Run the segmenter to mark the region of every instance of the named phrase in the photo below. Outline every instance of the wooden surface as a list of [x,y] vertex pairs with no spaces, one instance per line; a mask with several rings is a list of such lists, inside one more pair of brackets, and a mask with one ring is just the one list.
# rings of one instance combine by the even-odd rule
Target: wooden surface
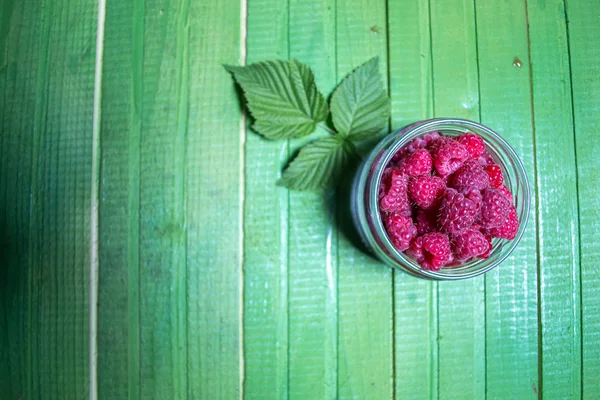
[[[0,0],[0,399],[86,399],[96,378],[99,399],[458,399],[600,399],[600,135],[600,2],[583,0],[248,0],[106,0],[103,60],[96,60],[97,21],[104,13],[95,0]],[[532,214],[521,244],[508,260],[485,276],[461,282],[426,282],[392,270],[360,251],[348,231],[347,184],[334,191],[299,193],[274,186],[283,166],[300,145],[326,132],[289,142],[264,140],[248,128],[233,81],[220,65],[293,57],[312,66],[319,88],[328,94],[345,74],[372,56],[378,56],[392,103],[390,130],[433,116],[454,116],[483,122],[507,139],[523,159],[532,187]],[[97,250],[99,261],[98,311],[97,362],[90,364],[90,256]],[[93,187],[99,194],[98,248],[90,244]],[[100,121],[99,143],[92,139],[94,112]],[[95,64],[102,66],[102,85],[94,84]],[[102,99],[94,108],[95,89]],[[96,180],[93,161],[100,163]]]

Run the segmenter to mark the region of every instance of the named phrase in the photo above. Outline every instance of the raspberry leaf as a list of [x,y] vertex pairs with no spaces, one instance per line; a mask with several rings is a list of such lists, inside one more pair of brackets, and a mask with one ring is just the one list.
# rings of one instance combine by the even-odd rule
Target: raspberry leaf
[[376,56],[357,68],[345,78],[332,95],[331,104],[332,120],[335,127],[340,134],[349,136],[352,140],[361,140],[380,133],[386,126],[390,115],[390,103],[379,72],[378,59]]
[[284,172],[282,177],[278,182],[279,185],[298,190],[314,190],[327,187],[340,174],[347,162],[355,153],[354,145],[350,141],[343,137],[335,135],[322,138],[303,147],[296,158],[289,165]]
[[256,63],[245,67],[224,65],[225,69],[232,74],[244,92],[250,112],[256,121],[252,128],[268,139],[286,139],[306,136],[315,131],[317,123],[326,120],[329,111],[324,96],[318,91],[313,74],[309,67],[296,60],[288,61],[275,60]]

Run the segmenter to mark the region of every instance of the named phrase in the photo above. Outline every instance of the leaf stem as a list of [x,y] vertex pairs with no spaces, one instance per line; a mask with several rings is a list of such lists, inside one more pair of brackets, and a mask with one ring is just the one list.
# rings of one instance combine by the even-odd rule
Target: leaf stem
[[338,133],[332,129],[326,125],[327,124],[321,122],[316,125],[318,126],[330,133],[332,135],[334,135]]

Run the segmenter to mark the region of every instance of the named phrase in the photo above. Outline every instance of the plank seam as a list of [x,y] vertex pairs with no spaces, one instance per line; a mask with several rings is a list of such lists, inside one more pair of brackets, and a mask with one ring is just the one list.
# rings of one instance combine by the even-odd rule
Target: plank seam
[[[246,108],[242,106],[239,129],[240,139],[239,156],[240,154],[239,173],[240,180],[239,197],[240,210],[239,215],[239,260],[238,273],[239,279],[238,286],[240,323],[239,324],[239,383],[240,387],[239,396],[240,400],[244,398],[245,377],[244,332],[244,232],[244,221],[245,199],[246,182],[245,181],[245,155],[246,133]],[[245,66],[247,62],[248,11],[248,0],[240,0],[240,65]]]
[[565,19],[566,42],[568,59],[570,97],[572,118],[573,136],[573,146],[575,165],[575,186],[577,194],[576,198],[577,216],[578,251],[577,259],[579,268],[578,278],[579,304],[580,342],[579,346],[580,356],[580,375],[579,384],[580,396],[584,396],[584,329],[583,306],[582,268],[582,251],[581,228],[581,212],[579,190],[579,171],[577,159],[577,140],[575,114],[575,102],[573,86],[573,78],[571,58],[571,42],[569,24],[567,0],[563,0],[563,8]]
[[[537,386],[539,397],[543,399],[543,345],[542,341],[543,337],[542,314],[542,300],[541,290],[542,285],[541,278],[541,265],[540,261],[541,257],[539,244],[540,240],[540,233],[538,228],[540,219],[538,207],[537,206],[535,211],[536,249],[537,277],[537,314],[538,336],[538,386]],[[530,99],[530,103],[532,130],[532,142],[533,150],[532,155],[533,159],[534,179],[536,205],[538,202],[538,177],[537,168],[536,135],[536,122],[534,104],[533,79],[533,71],[531,53],[530,29],[528,9],[528,1],[524,0],[526,24],[527,44],[527,52],[529,67]]]
[[92,140],[91,181],[90,233],[90,278],[89,300],[90,304],[89,315],[90,320],[89,347],[90,352],[89,356],[90,382],[89,396],[91,400],[97,400],[97,321],[98,284],[99,268],[98,227],[100,168],[99,158],[100,154],[100,134],[102,70],[104,45],[104,34],[106,11],[106,0],[98,0],[96,46],[96,56],[94,86],[93,115]]

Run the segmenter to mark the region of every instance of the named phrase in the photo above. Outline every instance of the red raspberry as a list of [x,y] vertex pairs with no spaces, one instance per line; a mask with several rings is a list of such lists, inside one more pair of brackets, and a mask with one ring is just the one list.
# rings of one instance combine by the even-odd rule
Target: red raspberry
[[479,219],[482,203],[483,197],[478,189],[473,188],[469,188],[464,190],[460,193],[462,194],[468,199],[472,201],[476,206],[477,213],[476,221],[478,217]]
[[502,172],[502,170],[500,166],[496,164],[493,164],[486,167],[485,166],[485,171],[488,175],[490,179],[490,183],[491,187],[496,188],[498,188],[503,185],[504,179]]
[[511,202],[512,204],[512,194],[508,188],[504,185],[501,185],[498,189],[504,196],[508,198]]
[[485,238],[488,243],[488,250],[479,256],[481,259],[485,259],[489,258],[490,255],[492,250],[492,237],[488,235],[484,235]]
[[390,213],[385,219],[385,223],[386,229],[394,247],[400,251],[406,250],[409,246],[411,241],[417,234],[417,230],[410,216],[407,216],[396,213]]
[[417,234],[422,235],[426,233],[437,232],[437,218],[436,214],[434,210],[426,210],[420,209],[416,212],[415,221],[415,225],[417,229]]
[[458,168],[451,178],[449,186],[461,191],[468,188],[473,188],[478,190],[482,190],[490,186],[490,180],[488,175],[481,166],[477,162],[469,161]]
[[463,262],[486,253],[491,247],[485,236],[477,230],[470,228],[461,234],[453,236],[453,245],[452,247],[455,260],[459,262]]
[[473,201],[467,198],[453,189],[446,189],[441,201],[439,211],[439,225],[442,231],[457,235],[463,232],[473,224],[477,217],[478,206]]
[[394,155],[391,162],[398,162],[403,158],[415,152],[420,149],[425,148],[432,142],[440,138],[440,133],[436,132],[431,132],[419,137],[415,138]]
[[465,146],[458,142],[448,137],[442,137],[431,144],[433,162],[437,173],[441,176],[449,175],[455,171],[468,159],[469,155]]
[[505,221],[510,208],[510,202],[500,190],[491,188],[489,189],[485,189],[482,193],[483,198],[481,210],[481,226],[488,229],[490,228],[499,227]]
[[511,240],[515,238],[519,228],[519,224],[518,215],[516,210],[514,206],[510,205],[508,213],[503,222],[500,226],[489,229],[486,233],[488,233],[493,237],[506,239]]
[[483,155],[485,151],[485,145],[482,137],[476,134],[472,133],[466,133],[455,138],[457,141],[465,146],[469,154],[469,159],[476,159]]
[[441,178],[434,176],[420,176],[416,177],[411,177],[409,184],[409,194],[415,204],[423,209],[429,209],[437,202],[443,193],[446,186]]
[[384,171],[379,189],[379,200],[380,210],[384,212],[398,212],[405,215],[411,215],[411,205],[408,196],[408,176],[397,169],[388,169]]
[[398,165],[399,169],[404,173],[410,176],[416,176],[430,173],[433,164],[431,156],[427,150],[423,149],[419,149],[402,160],[400,162]]
[[494,160],[489,153],[486,152],[480,157],[476,160],[478,163],[485,167],[488,166],[495,164],[495,162]]
[[434,233],[429,233],[419,237],[412,242],[406,254],[415,259],[420,264],[422,268],[427,270],[438,271],[444,266],[451,262],[453,258],[448,235],[442,233],[436,232]]

